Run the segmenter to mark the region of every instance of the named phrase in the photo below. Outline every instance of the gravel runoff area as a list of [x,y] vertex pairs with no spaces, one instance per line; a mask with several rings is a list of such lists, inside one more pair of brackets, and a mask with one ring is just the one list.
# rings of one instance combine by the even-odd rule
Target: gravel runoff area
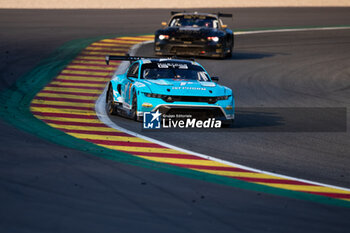
[[110,1],[106,0],[102,1],[90,0],[29,0],[0,0],[0,8],[17,9],[93,9],[120,9],[164,8],[196,8],[200,6],[201,8],[230,7],[335,7],[350,6],[350,0],[282,0],[284,1],[276,0],[246,0],[242,1],[232,0],[174,0],[170,1],[158,0],[116,0]]

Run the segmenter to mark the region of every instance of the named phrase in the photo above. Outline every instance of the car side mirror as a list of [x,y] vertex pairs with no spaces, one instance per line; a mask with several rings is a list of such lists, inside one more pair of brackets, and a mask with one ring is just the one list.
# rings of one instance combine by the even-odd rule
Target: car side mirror
[[132,78],[136,78],[137,80],[137,77],[129,76],[127,78],[130,82],[134,82],[135,80]]
[[227,27],[226,23],[225,25],[224,23],[221,27],[223,28],[221,29],[226,29]]
[[218,82],[219,81],[219,77],[211,77],[211,80],[214,81]]
[[161,21],[161,25],[165,27],[166,25],[167,27],[167,23],[163,21],[162,23]]

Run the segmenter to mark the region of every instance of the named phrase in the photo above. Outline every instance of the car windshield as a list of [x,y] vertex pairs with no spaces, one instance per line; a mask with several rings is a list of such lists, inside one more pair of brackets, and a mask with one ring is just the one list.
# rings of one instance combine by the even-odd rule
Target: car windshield
[[151,80],[160,79],[172,79],[191,80],[206,81],[210,81],[210,79],[202,67],[188,63],[168,62],[153,62],[151,63],[143,64],[141,71],[141,79],[153,79]]
[[197,15],[186,15],[182,16],[177,16],[172,19],[170,23],[170,26],[173,27],[184,27],[188,26],[193,27],[201,27],[214,28],[218,28],[218,21],[216,18],[212,17]]

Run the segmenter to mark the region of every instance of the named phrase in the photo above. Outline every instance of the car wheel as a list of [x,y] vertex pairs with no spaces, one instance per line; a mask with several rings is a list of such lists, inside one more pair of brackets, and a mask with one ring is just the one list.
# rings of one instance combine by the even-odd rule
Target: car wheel
[[221,59],[225,59],[227,56],[226,49],[226,45],[224,45],[220,48],[222,48],[222,52],[219,57]]
[[113,98],[113,89],[111,88],[109,88],[107,99],[107,109],[109,113],[109,114],[113,115],[117,114],[117,112],[115,108],[115,104],[113,100],[114,96]]
[[219,59],[225,59],[226,58],[226,54],[224,50],[224,49],[222,49],[223,51],[217,56],[216,54],[216,58]]
[[232,51],[233,49],[232,46],[227,54],[227,58],[231,58],[232,56]]
[[223,122],[222,124],[222,128],[233,128],[234,126],[234,119],[230,120],[228,120]]
[[137,95],[135,91],[133,93],[132,105],[131,114],[131,118],[135,120],[136,121],[138,121],[139,120],[137,114]]

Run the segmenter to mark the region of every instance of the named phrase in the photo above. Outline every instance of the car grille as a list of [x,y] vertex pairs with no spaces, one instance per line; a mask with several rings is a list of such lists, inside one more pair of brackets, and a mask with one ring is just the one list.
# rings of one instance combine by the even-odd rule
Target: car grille
[[202,50],[203,52],[203,48],[195,47],[179,47],[176,46],[172,47],[172,48],[170,52],[176,54],[180,55],[183,54],[188,54],[197,55],[201,53]]
[[211,97],[193,96],[169,96],[171,95],[162,97],[163,100],[170,103],[175,102],[204,102],[208,103],[213,104],[217,102],[217,98],[215,97]]
[[206,41],[206,40],[202,38],[188,37],[178,37],[174,38],[174,41],[177,42],[202,42],[202,43]]

